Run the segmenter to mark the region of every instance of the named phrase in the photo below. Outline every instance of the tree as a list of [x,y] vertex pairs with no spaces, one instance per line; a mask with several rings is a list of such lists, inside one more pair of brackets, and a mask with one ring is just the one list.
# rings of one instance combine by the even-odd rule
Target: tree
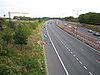
[[31,23],[31,25],[32,29],[36,29],[37,25],[38,27],[38,22],[33,22],[35,23]]
[[15,41],[15,43],[21,45],[21,51],[22,49],[22,45],[23,45],[27,44],[28,38],[30,34],[30,32],[28,26],[25,25],[21,23],[20,26],[19,24],[15,31],[14,38],[13,38]]
[[4,24],[5,26],[6,19],[4,18],[0,18],[0,28],[3,29]]
[[63,18],[67,21],[69,21],[78,22],[78,18],[74,18],[73,16],[71,16]]
[[8,45],[11,41],[12,39],[12,32],[11,31],[6,29],[2,36],[3,41]]
[[79,18],[78,18],[80,23],[95,24],[99,24],[100,26],[100,13],[90,12],[89,13],[83,14],[80,15]]

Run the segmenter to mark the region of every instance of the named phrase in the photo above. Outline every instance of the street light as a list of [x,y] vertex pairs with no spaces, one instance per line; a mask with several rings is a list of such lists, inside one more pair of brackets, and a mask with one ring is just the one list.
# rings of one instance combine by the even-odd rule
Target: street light
[[72,11],[76,11],[76,15],[78,18],[79,14],[79,11],[83,11],[81,10],[74,10]]
[[[81,10],[72,10],[78,12],[76,13],[77,19],[79,15],[79,11],[83,11]],[[75,28],[76,32],[76,36],[77,36],[77,32],[78,28],[79,27]],[[77,21],[77,25],[78,27],[78,23]]]

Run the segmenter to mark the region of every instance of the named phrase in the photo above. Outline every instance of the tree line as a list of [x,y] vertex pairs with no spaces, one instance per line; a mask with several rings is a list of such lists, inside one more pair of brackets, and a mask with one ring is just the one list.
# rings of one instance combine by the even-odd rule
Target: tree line
[[100,25],[100,13],[90,12],[89,13],[83,14],[81,14],[78,18],[80,23],[93,24],[95,24]]
[[82,14],[78,16],[80,17],[76,18],[72,16],[62,18],[60,17],[57,18],[53,17],[55,18],[48,17],[38,18],[34,18],[22,16],[14,16],[14,19],[21,20],[38,20],[40,22],[45,21],[51,19],[57,19],[67,21],[77,22],[89,24],[93,24],[100,25],[100,13],[93,12],[89,12],[84,14]]

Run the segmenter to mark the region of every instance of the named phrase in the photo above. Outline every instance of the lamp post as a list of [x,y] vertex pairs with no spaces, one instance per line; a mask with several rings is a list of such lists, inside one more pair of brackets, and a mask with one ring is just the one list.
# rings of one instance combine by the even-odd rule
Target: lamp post
[[72,11],[76,11],[76,17],[80,16],[79,15],[79,11],[83,11],[81,10],[74,10]]
[[[76,16],[78,19],[79,13],[79,11],[83,11],[81,10],[74,10],[72,11],[76,11]],[[77,36],[77,32],[78,28],[79,27],[77,27],[75,28],[76,32],[76,36]],[[78,22],[77,21],[77,25],[78,26]]]

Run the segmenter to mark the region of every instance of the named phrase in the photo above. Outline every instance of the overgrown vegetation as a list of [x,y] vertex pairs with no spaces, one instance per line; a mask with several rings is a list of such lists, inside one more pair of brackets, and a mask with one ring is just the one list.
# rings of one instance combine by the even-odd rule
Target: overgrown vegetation
[[[42,26],[37,26],[41,23],[33,22],[17,21],[13,21],[9,22],[5,20],[3,20],[4,23],[3,24],[1,19],[0,21],[1,21],[2,25],[1,24],[2,28],[0,30],[0,75],[46,75],[45,68],[45,63],[42,45],[42,41],[41,34],[42,33],[41,28],[38,28]],[[40,43],[37,43],[38,42]]]
[[95,24],[100,25],[100,13],[90,12],[89,13],[83,14],[82,13],[79,17],[79,22],[82,23],[91,24]]
[[69,16],[69,17],[62,18],[66,21],[77,22],[78,22],[78,18],[74,18],[73,16]]

